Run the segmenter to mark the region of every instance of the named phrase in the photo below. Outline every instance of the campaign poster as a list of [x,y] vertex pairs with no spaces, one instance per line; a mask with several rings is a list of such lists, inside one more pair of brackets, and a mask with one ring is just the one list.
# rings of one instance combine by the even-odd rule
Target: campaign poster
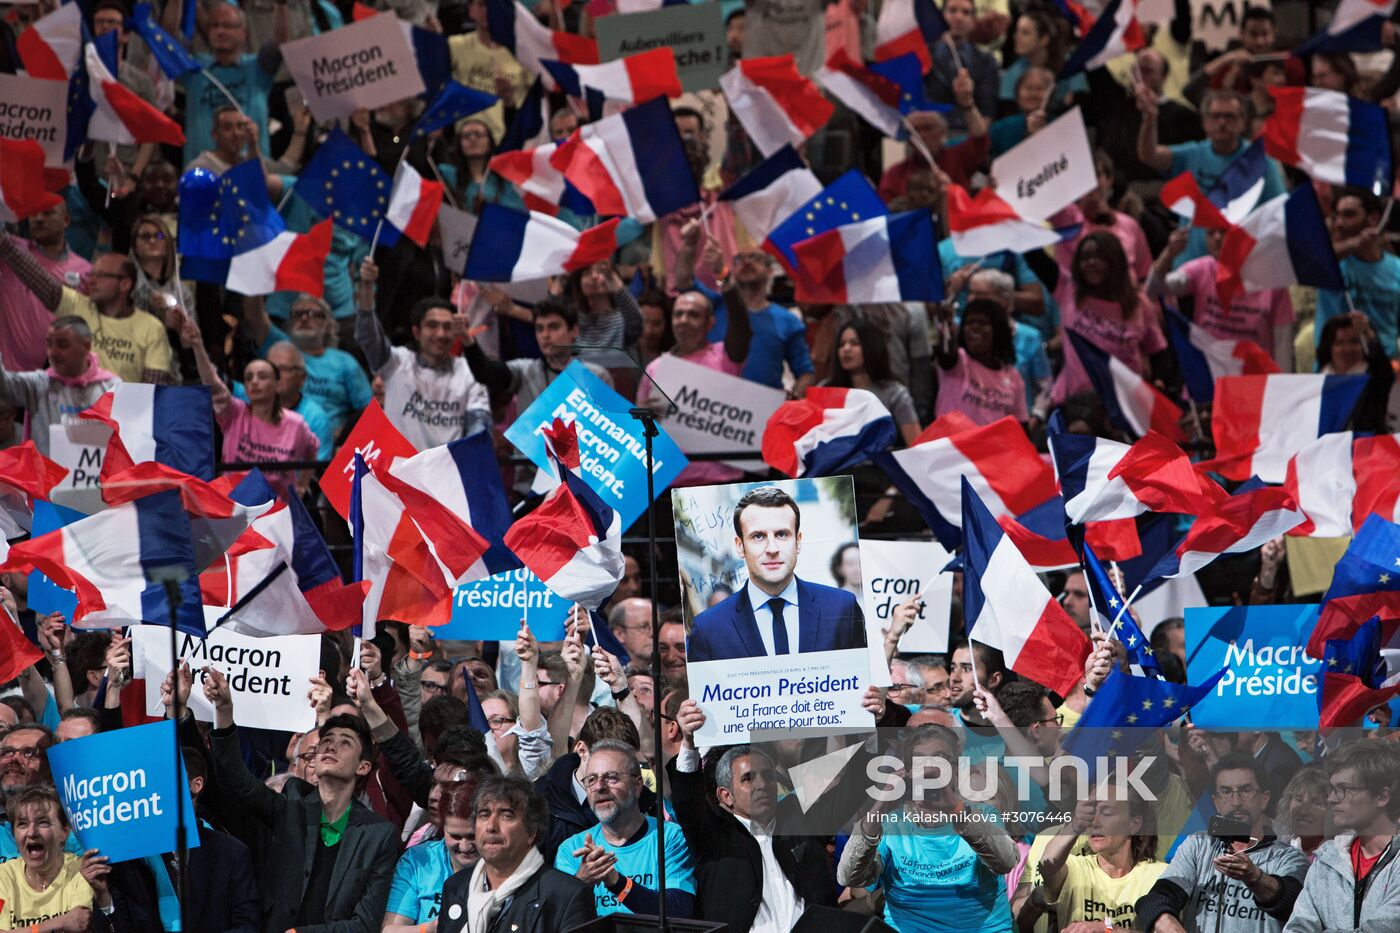
[[1034,220],[1045,220],[1097,186],[1097,177],[1083,116],[1079,108],[1075,107],[1048,124],[1038,132],[993,161],[992,174],[997,181],[997,193],[1021,215]]
[[[660,417],[660,423],[685,453],[717,453],[760,450],[764,429],[770,418],[787,399],[783,391],[687,361],[668,353],[657,358],[653,372],[656,385],[675,403],[676,410]],[[736,469],[761,472],[766,469],[761,460],[732,460],[724,462]]]
[[281,48],[286,66],[316,120],[326,122],[353,115],[358,109],[373,109],[422,94],[425,89],[413,49],[397,16],[372,16],[365,19],[325,33],[283,43]]
[[889,628],[894,608],[914,597],[922,597],[924,604],[913,623],[900,639],[899,648],[900,653],[947,653],[953,574],[942,572],[953,556],[935,541],[867,541],[860,542],[859,549],[868,638],[882,646],[883,631]]
[[[306,698],[310,680],[316,676],[320,667],[320,635],[252,637],[219,626],[202,639],[181,631],[176,635],[179,658],[191,666],[195,683],[189,698],[190,712],[200,722],[213,722],[213,707],[204,696],[202,685],[206,666],[220,670],[228,679],[233,699],[235,720],[239,726],[284,731],[307,731],[315,726],[315,714]],[[144,678],[146,713],[153,716],[164,715],[159,689],[172,668],[170,628],[145,624],[132,627],[133,668]]]
[[1232,730],[1316,729],[1319,721],[1318,698],[1322,677],[1322,662],[1304,651],[1317,620],[1319,607],[1316,603],[1187,609],[1185,615],[1185,647],[1189,683],[1200,683],[1225,667],[1225,673],[1213,690],[1191,710],[1192,722],[1199,727]]
[[186,780],[177,780],[175,758],[176,725],[171,719],[158,722],[100,733],[54,745],[47,751],[53,782],[82,849],[97,849],[113,863],[174,851],[179,810],[183,806],[185,838],[188,848],[199,846],[198,829]]
[[[620,514],[624,531],[648,507],[645,441],[641,422],[631,414],[632,405],[576,359],[565,368],[505,432],[505,437],[549,476],[554,477],[540,429],[552,425],[555,419],[574,423],[577,429],[582,479],[604,502]],[[688,462],[675,443],[663,429],[653,440],[653,490],[660,497]]]
[[600,60],[606,62],[663,47],[673,48],[677,71],[683,90],[694,91],[716,88],[721,74],[727,68],[728,53],[722,4],[718,2],[674,4],[648,11],[601,17],[595,23]]
[[574,604],[551,591],[540,578],[527,568],[521,567],[458,586],[454,594],[450,623],[433,630],[438,639],[514,641],[523,621],[527,621],[537,641],[560,641],[565,637],[567,617]]
[[706,746],[750,741],[750,732],[788,732],[803,735],[840,734],[870,729],[874,723],[860,701],[872,678],[860,584],[841,572],[838,561],[852,543],[859,544],[852,477],[831,477],[682,488],[672,491],[684,620],[687,628],[687,668],[691,694],[707,715],[696,741]]

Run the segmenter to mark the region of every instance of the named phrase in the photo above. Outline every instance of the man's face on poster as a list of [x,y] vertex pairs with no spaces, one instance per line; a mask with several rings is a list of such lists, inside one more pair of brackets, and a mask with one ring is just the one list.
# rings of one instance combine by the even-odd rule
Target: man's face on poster
[[749,505],[741,513],[739,523],[742,533],[735,541],[736,550],[744,558],[750,579],[759,587],[772,595],[780,593],[792,579],[801,546],[801,533],[797,530],[798,520],[794,509],[786,506],[768,507]]

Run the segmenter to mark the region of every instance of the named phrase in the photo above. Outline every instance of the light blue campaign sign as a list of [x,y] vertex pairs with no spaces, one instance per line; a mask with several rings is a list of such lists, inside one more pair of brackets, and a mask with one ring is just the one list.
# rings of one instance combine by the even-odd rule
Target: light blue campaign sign
[[200,844],[187,781],[177,782],[175,775],[175,722],[165,721],[109,731],[55,745],[47,752],[54,782],[82,849],[97,849],[114,863],[176,850],[177,807],[184,806],[186,844],[192,849]]
[[[62,613],[67,624],[72,625],[77,596],[72,591],[60,587],[40,571],[32,571],[29,575],[28,605],[38,616],[56,612]],[[42,500],[35,500],[31,536],[36,537],[56,530],[86,517],[83,513]]]
[[[609,505],[621,515],[624,532],[647,507],[645,444],[641,423],[629,413],[633,405],[600,380],[579,361],[574,360],[507,429],[505,437],[537,465],[551,471],[540,427],[551,425],[556,417],[577,423],[583,480]],[[653,440],[655,496],[660,496],[689,462],[663,429]]]
[[1315,603],[1217,608],[1190,608],[1185,611],[1185,648],[1189,682],[1199,683],[1224,667],[1228,669],[1216,687],[1191,710],[1191,721],[1199,727],[1232,730],[1316,729],[1319,721],[1318,700],[1323,665],[1304,651],[1316,622],[1319,608]]
[[566,620],[572,604],[548,589],[536,575],[527,569],[519,568],[460,586],[455,591],[451,618],[448,624],[434,629],[434,634],[441,639],[486,640],[515,640],[522,619],[527,619],[534,637],[540,641],[556,641],[565,638]]

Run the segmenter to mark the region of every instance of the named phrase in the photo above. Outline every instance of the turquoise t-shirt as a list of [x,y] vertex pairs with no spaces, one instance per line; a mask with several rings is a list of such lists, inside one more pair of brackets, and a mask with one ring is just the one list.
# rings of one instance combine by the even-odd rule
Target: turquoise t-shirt
[[453,872],[445,842],[438,838],[408,848],[399,859],[391,884],[386,911],[407,917],[411,923],[425,923],[437,917],[440,911],[443,885]]
[[924,830],[917,826],[891,824],[883,834],[877,851],[884,866],[878,882],[886,897],[884,920],[901,933],[922,933],[926,931],[957,931],[961,933],[1009,933],[1014,929],[1004,878],[983,866],[971,847],[956,832]]
[[[573,877],[581,864],[581,858],[573,856],[573,852],[584,847],[584,837],[591,834],[594,843],[617,854],[616,870],[636,884],[655,891],[657,886],[655,867],[657,846],[655,817],[646,816],[647,832],[639,841],[623,846],[615,846],[604,840],[601,828],[595,827],[567,838],[560,844],[555,861],[555,868]],[[676,824],[668,824],[665,835],[666,857],[666,889],[694,894],[696,889],[693,865],[683,833]],[[595,906],[599,916],[618,912],[633,913],[626,905],[619,903],[601,882],[594,886]]]
[[[303,353],[307,372],[303,392],[319,404],[330,422],[332,437],[336,436],[347,421],[359,415],[372,399],[372,388],[364,370],[350,353],[330,346],[319,356]],[[259,357],[265,357],[270,348],[278,342],[291,340],[289,335],[274,323],[258,352]]]
[[270,152],[268,125],[268,98],[275,76],[261,68],[258,54],[245,54],[232,66],[217,65],[209,54],[199,54],[194,57],[209,72],[193,72],[185,78],[186,101],[184,130],[186,139],[183,151],[183,164],[187,165],[202,152],[214,148],[212,133],[214,115],[218,109],[229,104],[228,98],[209,77],[211,73],[238,102],[244,113],[256,123],[260,136],[260,151],[265,154]]
[[[1032,284],[1040,288],[1044,305],[1044,312],[1038,316],[1027,316],[1018,320],[1040,332],[1042,341],[1047,341],[1056,335],[1059,327],[1059,313],[1050,293],[1032,270],[1023,255],[1001,251],[982,258],[980,269],[999,270],[1011,275],[1017,288]],[[977,259],[958,255],[950,238],[945,238],[938,243],[939,258],[945,280],[958,269],[977,263]],[[956,314],[959,320],[967,301],[967,290],[957,296],[955,304]]]
[[[1225,170],[1247,148],[1248,140],[1242,139],[1236,150],[1225,156],[1215,152],[1209,140],[1193,141],[1169,147],[1172,154],[1172,163],[1164,177],[1173,178],[1185,171],[1191,171],[1201,191],[1206,194],[1216,183]],[[1287,192],[1280,164],[1272,158],[1267,158],[1263,189],[1259,202],[1261,204]],[[1191,227],[1187,249],[1174,261],[1173,268],[1177,268],[1185,262],[1207,254],[1204,227]]]
[[964,723],[963,711],[955,708],[952,712],[961,728],[960,732],[964,744],[963,753],[973,765],[980,764],[989,758],[1000,759],[1007,755],[1006,747],[1003,739],[993,730],[989,733],[975,731]]
[[[1366,262],[1353,255],[1339,260],[1342,276],[1357,310],[1363,312],[1371,323],[1384,351],[1392,358],[1397,357],[1397,337],[1400,333],[1400,257],[1387,252],[1376,262]],[[1314,341],[1318,342],[1325,324],[1332,318],[1349,312],[1346,294],[1338,291],[1319,289],[1317,295]]]

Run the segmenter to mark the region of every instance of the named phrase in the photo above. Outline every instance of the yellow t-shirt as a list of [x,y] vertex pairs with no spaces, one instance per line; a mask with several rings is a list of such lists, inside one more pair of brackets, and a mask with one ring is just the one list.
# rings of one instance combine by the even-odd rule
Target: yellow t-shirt
[[[496,91],[495,79],[498,74],[507,77],[516,91],[511,105],[518,105],[529,88],[530,77],[509,50],[500,44],[487,48],[476,33],[448,37],[448,43],[453,78],[464,86],[495,95]],[[474,116],[486,122],[491,129],[495,142],[499,143],[504,133],[504,108],[501,102]]]
[[93,890],[80,873],[80,859],[76,856],[66,852],[60,874],[44,892],[37,892],[24,880],[24,861],[18,857],[0,865],[0,899],[4,902],[0,912],[0,930],[26,930],[31,926],[64,914],[77,907],[93,907]]
[[152,370],[164,373],[170,370],[172,353],[164,325],[150,313],[138,310],[122,319],[101,315],[89,297],[65,286],[55,317],[73,315],[82,318],[93,331],[93,348],[101,365],[127,382],[141,382],[145,371]]
[[1140,862],[1126,875],[1120,878],[1111,878],[1099,865],[1097,855],[1071,855],[1066,862],[1066,877],[1058,899],[1053,903],[1060,928],[1081,921],[1112,920],[1115,927],[1135,927],[1135,906],[1138,899],[1147,893],[1166,868],[1166,864],[1157,860]]

